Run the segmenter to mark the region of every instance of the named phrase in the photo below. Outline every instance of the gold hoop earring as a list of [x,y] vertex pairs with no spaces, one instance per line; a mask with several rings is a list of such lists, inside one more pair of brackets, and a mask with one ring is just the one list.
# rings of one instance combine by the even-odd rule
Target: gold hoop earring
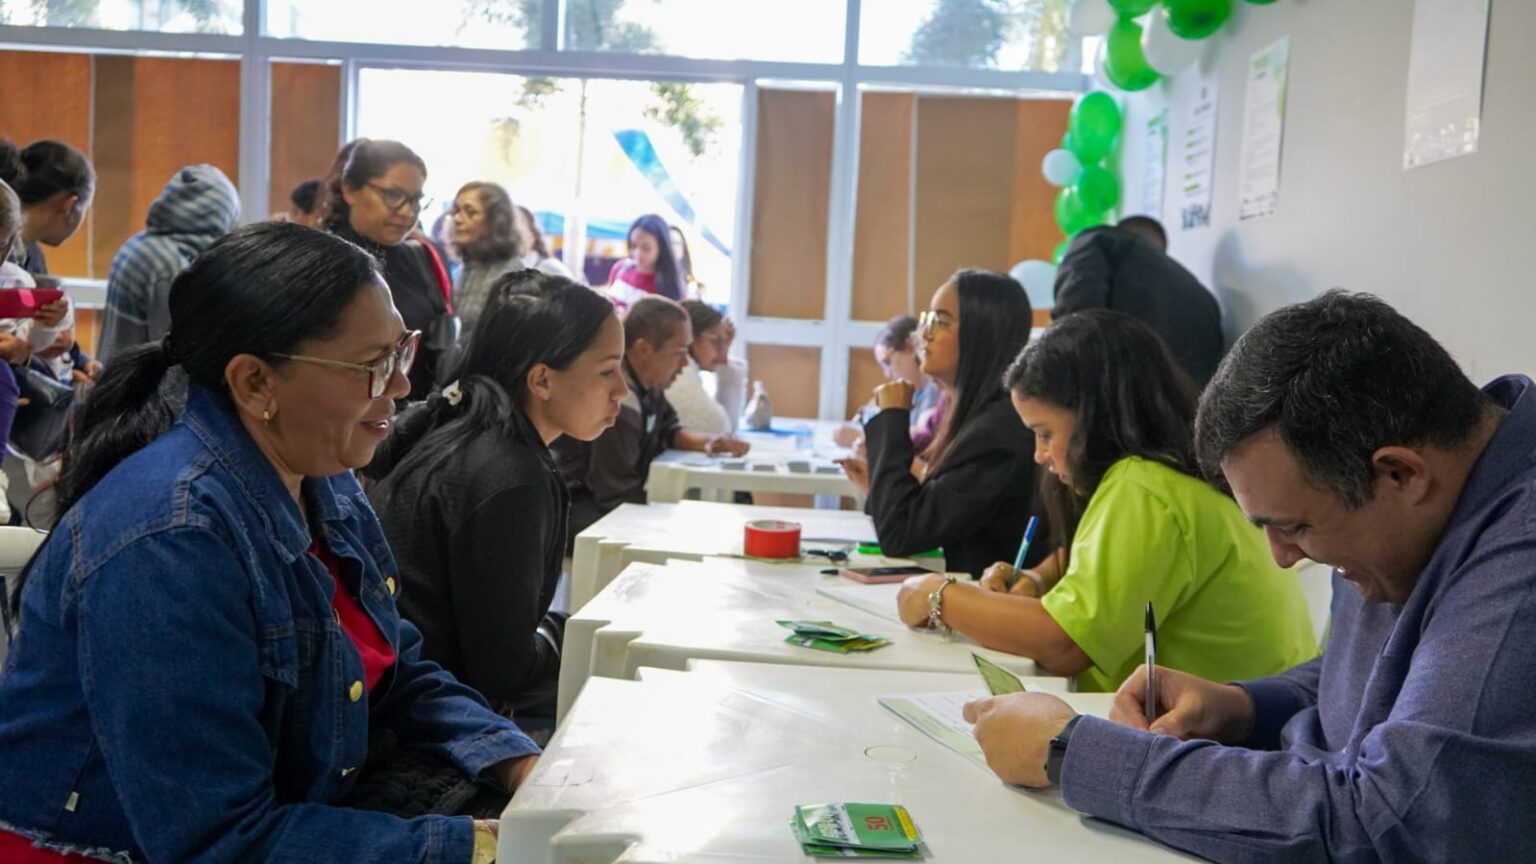
[[269,410],[264,410],[262,414],[262,422],[265,424],[270,424],[273,418],[273,413]]

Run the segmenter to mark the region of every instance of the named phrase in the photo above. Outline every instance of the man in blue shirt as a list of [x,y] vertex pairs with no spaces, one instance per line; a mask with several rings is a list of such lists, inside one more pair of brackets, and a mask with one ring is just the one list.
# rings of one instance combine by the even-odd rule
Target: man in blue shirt
[[1221,685],[1159,668],[1156,720],[1145,720],[1146,670],[1138,671],[1118,692],[1111,722],[1074,715],[1060,700],[1039,693],[980,700],[966,707],[988,761],[1003,779],[1035,787],[1060,782],[1066,802],[1080,811],[1135,828],[1163,842],[1218,861],[1536,860],[1536,687],[1536,398],[1530,378],[1507,375],[1479,391],[1429,335],[1374,297],[1333,292],[1267,316],[1237,343],[1202,398],[1196,430],[1200,457],[1209,474],[1224,478],[1247,515],[1266,529],[1275,558],[1286,566],[1306,557],[1335,566],[1331,629],[1324,656],[1273,678]]

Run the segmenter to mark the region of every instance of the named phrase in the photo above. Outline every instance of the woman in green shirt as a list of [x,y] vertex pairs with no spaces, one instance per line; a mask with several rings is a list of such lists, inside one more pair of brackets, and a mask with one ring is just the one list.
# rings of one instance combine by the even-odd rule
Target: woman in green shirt
[[1144,609],[1152,601],[1158,618],[1158,663],[1214,680],[1254,678],[1280,672],[1316,656],[1317,646],[1303,595],[1294,577],[1274,564],[1261,529],[1248,523],[1234,501],[1198,477],[1191,434],[1198,393],[1148,327],[1123,314],[1095,309],[1064,317],[1021,353],[1004,378],[1016,411],[1036,436],[1035,461],[1051,472],[1043,481],[1057,553],[1037,568],[1016,574],[1006,562],[989,567],[979,584],[946,583],[943,576],[915,577],[902,587],[901,618],[912,627],[936,621],[993,648],[1029,657],[1050,674],[1077,675],[1081,691],[1112,691],[1142,662]]

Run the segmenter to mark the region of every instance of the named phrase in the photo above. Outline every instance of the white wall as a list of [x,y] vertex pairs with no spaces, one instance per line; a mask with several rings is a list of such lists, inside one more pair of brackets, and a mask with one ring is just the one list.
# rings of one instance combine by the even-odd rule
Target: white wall
[[[1203,64],[1128,99],[1122,163],[1128,207],[1134,210],[1141,200],[1145,121],[1166,104],[1169,108],[1169,169],[1162,220],[1170,230],[1170,252],[1214,288],[1225,309],[1229,342],[1266,312],[1337,286],[1376,293],[1435,335],[1479,382],[1505,372],[1536,373],[1536,52],[1536,1],[1492,0],[1480,153],[1405,172],[1402,167],[1407,76],[1413,0],[1281,0],[1265,7],[1238,2],[1232,22],[1210,42]],[[1251,55],[1286,34],[1292,39],[1278,211],[1272,218],[1238,221],[1238,179],[1247,64]],[[1179,230],[1174,154],[1183,130],[1181,108],[1192,98],[1200,73],[1219,81],[1220,97],[1212,224],[1204,229]]]

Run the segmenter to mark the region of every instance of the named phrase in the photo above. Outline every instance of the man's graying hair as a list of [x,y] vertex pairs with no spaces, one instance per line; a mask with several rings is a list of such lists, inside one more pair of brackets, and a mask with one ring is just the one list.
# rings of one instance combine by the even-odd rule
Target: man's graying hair
[[1201,398],[1196,421],[1196,447],[1202,469],[1213,482],[1223,483],[1221,461],[1248,439],[1272,426],[1317,486],[1330,491],[1352,508],[1362,506],[1373,494],[1372,454],[1383,447],[1433,445],[1452,449],[1470,441],[1491,402],[1432,336],[1373,295],[1332,290],[1313,300],[1283,308],[1265,317],[1242,337],[1224,359]]

